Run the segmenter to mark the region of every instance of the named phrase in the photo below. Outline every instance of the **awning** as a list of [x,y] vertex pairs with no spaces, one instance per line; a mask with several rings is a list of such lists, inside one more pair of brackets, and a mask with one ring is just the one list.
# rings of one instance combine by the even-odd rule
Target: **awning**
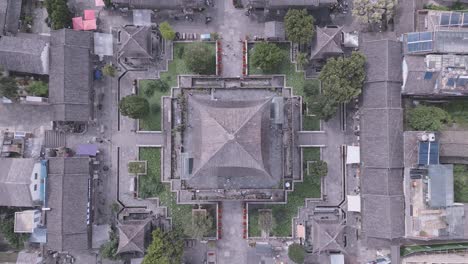
[[297,238],[304,239],[305,239],[305,229],[304,225],[300,224],[296,226],[296,234]]
[[83,21],[82,17],[75,17],[73,18],[72,19],[73,29],[76,30],[83,30],[84,26],[83,28]]
[[346,164],[355,164],[360,163],[360,150],[359,146],[347,146],[347,153],[346,160]]
[[348,210],[346,211],[351,212],[361,212],[361,200],[360,195],[347,195],[347,200]]
[[95,11],[93,10],[84,10],[84,19],[87,20],[91,20],[96,19],[95,15]]
[[93,20],[84,20],[83,23],[83,30],[95,30],[97,29],[96,20],[96,19],[91,19]]
[[76,152],[77,155],[80,156],[96,156],[98,152],[98,146],[95,144],[80,144],[82,145],[78,145]]

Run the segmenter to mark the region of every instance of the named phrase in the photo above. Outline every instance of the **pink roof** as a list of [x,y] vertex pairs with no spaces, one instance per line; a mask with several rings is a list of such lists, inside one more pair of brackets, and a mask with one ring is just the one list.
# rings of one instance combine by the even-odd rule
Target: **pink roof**
[[93,10],[84,10],[84,20],[91,20],[96,19],[95,16],[95,11]]
[[95,6],[98,7],[105,6],[105,4],[103,0],[95,0]]
[[95,30],[97,29],[96,20],[97,19],[93,19],[91,20],[84,20],[83,23],[83,29],[86,30]]
[[84,28],[82,17],[75,17],[73,18],[72,19],[73,29],[76,30],[83,30]]

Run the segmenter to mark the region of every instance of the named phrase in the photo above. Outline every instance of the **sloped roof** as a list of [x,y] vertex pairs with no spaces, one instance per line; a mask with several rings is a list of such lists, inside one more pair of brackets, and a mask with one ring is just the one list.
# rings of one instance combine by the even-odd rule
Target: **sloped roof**
[[151,31],[150,27],[142,26],[126,26],[122,28],[120,36],[120,42],[119,57],[144,58],[152,58],[152,48]]
[[18,32],[19,26],[20,15],[21,13],[22,1],[14,0],[0,0],[0,35],[8,33],[16,34]]
[[387,40],[377,40],[367,41],[363,43],[361,51],[366,55],[367,61],[367,82],[381,82],[385,81],[402,82],[402,47],[400,42],[395,40]]
[[10,71],[13,71],[25,73],[40,74],[44,75],[49,73],[49,44],[45,41],[39,38],[25,38],[5,36],[0,36],[0,64]]
[[47,206],[51,210],[46,212],[47,238],[47,248],[59,251],[80,250],[88,249],[87,211],[88,205],[88,182],[90,175],[89,158],[85,157],[74,157],[70,158],[50,158],[48,164],[47,199],[48,203]]
[[197,140],[198,144],[195,148],[194,159],[193,175],[189,181],[195,181],[199,178],[214,177],[229,178],[233,176],[232,180],[241,179],[245,180],[251,177],[258,179],[262,179],[266,182],[273,180],[270,172],[265,163],[268,159],[268,153],[263,151],[262,144],[266,138],[263,138],[262,131],[268,124],[270,120],[270,107],[272,98],[247,101],[215,101],[191,97],[193,108],[192,112],[197,116],[196,118],[200,120],[199,129],[194,131],[194,136]]
[[0,180],[0,206],[7,206],[30,207],[34,204],[33,203],[30,191],[31,175],[36,162],[34,159],[26,158],[0,158]]
[[341,235],[343,231],[344,225],[336,224],[337,223],[330,224],[322,223],[318,223],[314,220],[312,220],[313,225],[312,226],[312,242],[314,246],[314,250],[318,251],[319,253],[323,252],[338,251],[345,252],[344,248],[337,241],[342,241]]
[[321,59],[325,58],[327,54],[342,54],[343,52],[340,41],[342,29],[344,27],[322,27],[324,28],[317,27],[315,37],[313,38],[311,50],[311,59]]
[[129,221],[125,223],[119,223],[118,227],[119,233],[119,245],[117,250],[117,254],[129,252],[138,252],[143,253],[145,252],[147,232],[150,223],[150,219],[140,221]]
[[417,56],[405,55],[403,63],[403,84],[402,93],[407,94],[433,94],[435,91],[440,73],[439,71],[429,73],[429,75],[426,74],[429,70],[426,65],[425,56]]
[[404,213],[405,203],[403,195],[394,196],[378,195],[364,195],[363,198],[362,208],[363,216],[362,220],[363,230],[368,237],[371,237],[390,240],[404,236],[405,228],[405,220]]
[[49,88],[49,102],[55,106],[55,120],[60,121],[88,121],[90,116],[90,88],[92,85],[92,71],[90,55],[92,32],[76,31],[68,29],[57,30],[52,32],[51,39],[50,72],[55,73],[50,75]]

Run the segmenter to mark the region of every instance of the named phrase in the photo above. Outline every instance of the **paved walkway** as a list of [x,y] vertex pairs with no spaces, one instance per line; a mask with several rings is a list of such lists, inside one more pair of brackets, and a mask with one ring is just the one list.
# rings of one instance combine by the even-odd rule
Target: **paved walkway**
[[239,201],[228,201],[222,203],[221,210],[222,208],[222,238],[217,242],[218,252],[218,263],[248,263],[248,255],[249,247],[246,240],[243,237],[243,228],[242,223],[243,219],[242,214],[242,203]]
[[224,21],[220,24],[219,31],[222,37],[222,46],[224,54],[222,58],[223,66],[223,70],[222,77],[236,77],[242,75],[242,46],[243,42],[240,40],[244,40],[246,36],[263,35],[264,28],[264,24],[253,21],[244,15],[246,9],[238,9],[234,8],[232,0],[220,0],[224,2]]

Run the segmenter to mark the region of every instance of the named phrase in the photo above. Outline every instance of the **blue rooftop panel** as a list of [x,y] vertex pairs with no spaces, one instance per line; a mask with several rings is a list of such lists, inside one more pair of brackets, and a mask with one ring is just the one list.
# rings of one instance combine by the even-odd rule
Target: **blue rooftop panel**
[[433,76],[433,72],[425,72],[424,79],[427,80],[431,80]]

